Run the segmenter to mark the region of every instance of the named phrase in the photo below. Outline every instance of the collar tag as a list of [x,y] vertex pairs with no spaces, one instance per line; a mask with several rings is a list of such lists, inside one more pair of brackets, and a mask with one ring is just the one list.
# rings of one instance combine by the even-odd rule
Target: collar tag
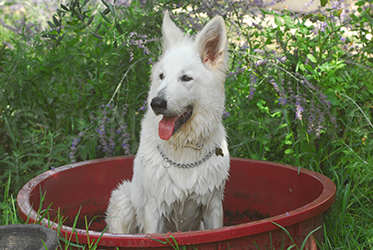
[[224,157],[223,151],[221,147],[217,147],[219,148],[216,148],[215,152],[216,156],[220,156]]

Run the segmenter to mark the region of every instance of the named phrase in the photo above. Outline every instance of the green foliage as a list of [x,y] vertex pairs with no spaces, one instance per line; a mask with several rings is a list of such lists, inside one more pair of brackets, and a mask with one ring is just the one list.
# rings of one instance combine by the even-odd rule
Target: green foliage
[[[326,241],[322,248],[329,249],[369,249],[373,247],[372,214],[373,189],[372,184],[373,161],[372,152],[373,127],[372,123],[373,109],[372,44],[371,39],[373,23],[371,16],[371,4],[364,1],[357,1],[358,11],[349,15],[345,14],[342,9],[332,8],[323,13],[298,16],[290,12],[263,12],[274,17],[274,24],[268,19],[260,19],[257,24],[247,28],[241,33],[247,37],[247,43],[234,54],[232,70],[242,69],[243,65],[247,67],[243,72],[227,80],[227,110],[232,114],[226,120],[230,143],[230,149],[233,155],[281,162],[304,167],[326,174],[337,183],[337,201],[331,212],[326,218]],[[298,116],[297,101],[302,107],[302,120]],[[284,105],[278,105],[284,97],[288,102]],[[319,115],[311,127],[310,120]],[[312,130],[315,126],[319,126],[319,130]],[[322,123],[316,122],[323,117]]]
[[[138,15],[139,7],[127,8],[122,7],[122,12],[106,13],[107,17],[114,20],[112,26],[99,15],[86,16],[97,8],[84,10],[77,1],[70,1],[68,12],[62,5],[49,24],[54,29],[32,38],[24,37],[13,42],[14,49],[3,48],[0,63],[3,71],[0,75],[2,84],[0,88],[0,126],[1,131],[0,162],[1,166],[0,171],[1,182],[5,183],[9,173],[13,175],[11,186],[12,192],[16,192],[27,180],[41,172],[68,163],[71,144],[75,135],[92,127],[91,121],[99,119],[95,114],[101,106],[110,103],[117,110],[128,109],[125,122],[123,116],[117,118],[122,123],[127,122],[127,130],[133,141],[131,151],[136,152],[138,137],[140,116],[137,110],[143,105],[143,101],[146,97],[150,67],[148,61],[151,57],[158,54],[158,44],[152,41],[138,45],[130,40],[139,38],[129,32],[119,34],[118,26],[127,31],[136,31],[136,34],[146,34],[150,37],[159,37],[161,17],[158,12],[147,11],[148,16]],[[102,157],[102,154],[95,154],[98,139],[85,146],[90,152],[79,155],[77,160],[85,160],[91,157]],[[144,54],[144,48],[151,51],[155,54]],[[155,15],[158,21],[148,22]],[[93,33],[91,26],[96,26],[97,33]],[[151,8],[150,4],[141,7]],[[149,25],[142,25],[143,21]]]
[[9,177],[7,182],[5,186],[4,194],[4,198],[3,199],[0,203],[0,208],[1,214],[0,225],[18,224],[20,221],[17,216],[16,199],[13,194],[10,194],[10,191],[11,176],[9,173]]

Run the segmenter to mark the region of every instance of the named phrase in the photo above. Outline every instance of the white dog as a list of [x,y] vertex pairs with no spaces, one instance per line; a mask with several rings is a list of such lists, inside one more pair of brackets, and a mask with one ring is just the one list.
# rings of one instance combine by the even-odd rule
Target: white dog
[[218,228],[223,226],[223,212],[222,201],[230,164],[225,130],[222,124],[222,116],[225,101],[224,84],[228,58],[227,49],[227,38],[224,20],[219,16],[212,19],[194,39],[186,36],[171,20],[167,11],[164,16],[162,29],[163,35],[163,53],[159,61],[152,67],[151,84],[148,98],[149,102],[148,109],[142,121],[140,145],[134,163],[134,172],[132,181],[123,181],[112,193],[106,215],[109,233],[160,233]]

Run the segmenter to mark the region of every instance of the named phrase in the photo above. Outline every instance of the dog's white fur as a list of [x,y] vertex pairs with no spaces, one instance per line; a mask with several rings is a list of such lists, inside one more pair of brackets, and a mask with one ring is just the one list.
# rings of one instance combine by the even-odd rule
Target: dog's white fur
[[[224,89],[225,73],[228,61],[226,30],[224,20],[219,16],[212,19],[194,39],[184,35],[182,31],[173,23],[167,11],[164,16],[162,29],[163,35],[163,54],[158,62],[152,67],[151,84],[148,99],[148,109],[142,121],[142,128],[138,152],[134,161],[134,172],[132,181],[123,181],[112,193],[106,214],[107,230],[112,233],[158,233],[218,228],[223,226],[223,211],[222,202],[225,183],[228,177],[229,165],[229,154],[226,141],[226,134],[222,122],[222,114],[225,100]],[[164,115],[175,115],[180,114],[189,106],[193,106],[193,113],[189,120],[185,123],[167,140],[162,140],[158,132],[159,123]],[[201,160],[217,146],[221,146],[224,156],[214,154],[200,165],[187,169],[164,165],[164,160],[158,150],[157,146],[173,161],[179,163],[193,163]],[[157,116],[152,109],[151,100],[160,96],[167,101],[167,109]],[[203,147],[199,150],[193,147],[202,143]],[[184,75],[191,79],[181,79]]]

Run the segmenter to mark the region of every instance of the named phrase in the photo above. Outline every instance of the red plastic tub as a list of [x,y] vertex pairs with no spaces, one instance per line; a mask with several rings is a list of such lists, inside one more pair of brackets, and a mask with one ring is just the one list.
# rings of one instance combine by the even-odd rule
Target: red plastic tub
[[[230,178],[226,185],[224,202],[225,226],[218,229],[188,232],[171,233],[179,246],[185,245],[198,250],[227,249],[285,249],[295,243],[299,247],[306,241],[306,249],[316,249],[317,242],[323,242],[323,231],[322,227],[324,214],[334,202],[336,189],[334,183],[328,178],[322,175],[311,171],[277,163],[236,158],[231,158]],[[48,209],[48,219],[43,219],[42,223],[57,230],[59,221],[65,219],[60,229],[63,237],[71,238],[71,242],[88,243],[85,216],[89,225],[89,243],[95,242],[102,236],[98,244],[100,249],[137,249],[156,248],[156,250],[167,249],[172,249],[171,244],[163,244],[156,240],[165,241],[166,238],[175,244],[170,234],[134,235],[101,233],[105,226],[104,217],[111,191],[122,179],[131,179],[133,157],[113,157],[76,163],[45,172],[28,182],[20,191],[17,198],[21,218],[26,221],[29,216],[28,224],[38,221],[38,211],[44,212]],[[78,214],[76,229],[72,228],[77,214]],[[41,195],[44,199],[40,208]]]

